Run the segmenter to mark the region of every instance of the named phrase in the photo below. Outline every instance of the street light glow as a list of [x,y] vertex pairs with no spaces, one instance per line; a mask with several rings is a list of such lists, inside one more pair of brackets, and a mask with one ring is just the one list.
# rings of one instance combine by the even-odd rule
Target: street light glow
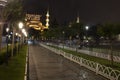
[[88,30],[89,28],[89,26],[86,26],[85,29]]
[[19,28],[22,29],[23,27],[23,23],[21,21],[19,24]]
[[27,37],[27,33],[25,29],[22,29],[22,33]]
[[25,29],[22,29],[22,33],[26,32],[25,31]]
[[48,10],[46,16],[49,17],[49,12]]
[[9,28],[6,28],[6,32],[10,31],[9,30]]
[[19,33],[16,33],[16,37],[18,34]]
[[66,32],[63,31],[62,33],[64,34]]

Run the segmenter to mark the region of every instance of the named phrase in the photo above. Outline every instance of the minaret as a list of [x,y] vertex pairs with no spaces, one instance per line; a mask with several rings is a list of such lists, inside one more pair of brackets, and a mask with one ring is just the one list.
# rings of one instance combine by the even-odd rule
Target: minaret
[[78,13],[76,23],[80,23],[79,15]]
[[46,29],[50,28],[49,27],[49,11],[47,11],[46,18]]

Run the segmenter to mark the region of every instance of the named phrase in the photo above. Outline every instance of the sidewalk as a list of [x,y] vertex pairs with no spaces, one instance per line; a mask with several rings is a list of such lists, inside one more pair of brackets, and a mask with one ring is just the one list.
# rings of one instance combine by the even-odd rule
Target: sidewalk
[[80,65],[70,61],[61,56],[56,54],[49,50],[40,46],[34,45],[35,46],[30,46],[29,49],[29,53],[30,51],[29,56],[29,80],[106,80],[105,78],[99,75],[97,75],[93,72],[85,68],[80,66]]

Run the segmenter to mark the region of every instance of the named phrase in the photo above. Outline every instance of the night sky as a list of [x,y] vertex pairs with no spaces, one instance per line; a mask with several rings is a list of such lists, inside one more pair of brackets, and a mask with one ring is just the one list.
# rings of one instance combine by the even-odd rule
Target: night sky
[[46,11],[48,8],[49,7],[51,19],[53,20],[55,18],[57,19],[58,23],[62,24],[67,22],[68,23],[74,21],[75,21],[78,14],[79,12],[80,21],[85,23],[88,24],[105,23],[109,22],[110,23],[120,23],[120,0],[26,0],[25,4],[26,12],[31,13],[42,14],[40,15],[45,16],[46,12]]

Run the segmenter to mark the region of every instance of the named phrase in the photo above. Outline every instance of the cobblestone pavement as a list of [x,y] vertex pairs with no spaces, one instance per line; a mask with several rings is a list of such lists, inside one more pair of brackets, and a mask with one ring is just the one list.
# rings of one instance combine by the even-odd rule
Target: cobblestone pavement
[[68,60],[63,57],[52,52],[51,51],[44,48],[40,46],[36,45],[30,45],[29,48],[29,80],[108,80],[103,77],[99,75],[97,75],[93,72],[92,72],[89,70],[85,68],[84,68],[77,64]]

